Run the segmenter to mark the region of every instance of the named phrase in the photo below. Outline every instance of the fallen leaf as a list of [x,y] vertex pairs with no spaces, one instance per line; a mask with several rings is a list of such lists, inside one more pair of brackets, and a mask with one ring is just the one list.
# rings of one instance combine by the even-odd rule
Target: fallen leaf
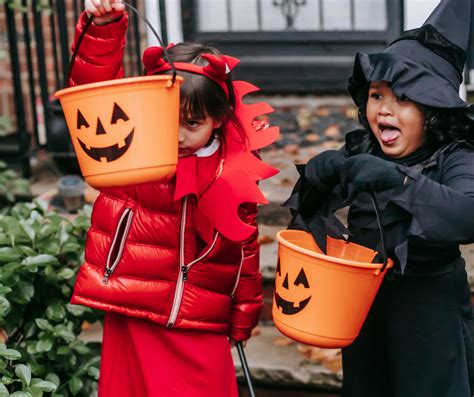
[[299,152],[299,148],[298,145],[294,144],[289,144],[284,147],[284,151],[289,154],[297,154]]
[[0,343],[2,343],[6,344],[8,340],[8,334],[5,329],[1,328],[0,329]]
[[257,326],[252,329],[251,334],[252,337],[260,335],[261,331],[262,330],[258,327],[260,326]]
[[267,235],[262,235],[258,237],[258,241],[261,245],[266,244],[268,244],[276,240],[272,237]]
[[91,324],[87,321],[85,321],[87,320],[83,321],[81,328],[84,331],[89,330],[91,326]]
[[290,179],[285,177],[286,178],[282,178],[279,182],[280,185],[283,186],[292,186],[296,183]]

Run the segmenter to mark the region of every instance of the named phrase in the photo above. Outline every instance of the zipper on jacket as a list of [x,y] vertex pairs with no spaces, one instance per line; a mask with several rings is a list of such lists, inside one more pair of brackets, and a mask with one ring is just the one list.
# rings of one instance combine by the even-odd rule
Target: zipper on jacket
[[186,219],[187,203],[188,197],[185,197],[183,204],[181,218],[180,229],[179,244],[180,254],[179,252],[180,269],[176,286],[174,298],[170,315],[167,325],[169,328],[173,327],[175,321],[180,307],[184,288],[184,283],[187,279],[187,273],[188,269],[184,262],[184,243]]
[[[133,210],[130,208],[126,208],[123,213],[118,223],[117,228],[108,256],[105,270],[103,279],[103,283],[107,284],[110,277],[115,270],[122,256],[125,243],[127,237],[130,229],[133,216]],[[111,265],[111,260],[113,262]]]
[[184,285],[188,278],[188,272],[193,265],[202,260],[210,253],[216,244],[219,234],[217,231],[212,243],[208,250],[202,255],[188,264],[184,264],[184,238],[187,204],[187,198],[186,196],[183,206],[180,230],[180,271],[178,277],[172,308],[167,324],[169,328],[173,327],[180,309],[184,289]]

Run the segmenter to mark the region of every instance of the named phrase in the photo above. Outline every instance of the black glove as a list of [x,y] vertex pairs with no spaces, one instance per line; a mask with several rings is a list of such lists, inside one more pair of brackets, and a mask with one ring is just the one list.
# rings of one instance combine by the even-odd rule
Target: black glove
[[320,192],[324,192],[332,190],[340,181],[340,172],[342,166],[346,160],[342,153],[339,151],[333,150],[329,150],[323,152],[309,160],[305,168],[305,179],[308,183],[316,188]]
[[347,159],[341,168],[341,182],[347,193],[347,198],[354,198],[358,193],[365,192],[377,192],[391,189],[403,186],[404,182],[406,176],[398,170],[396,164],[369,154],[359,154],[351,157]]

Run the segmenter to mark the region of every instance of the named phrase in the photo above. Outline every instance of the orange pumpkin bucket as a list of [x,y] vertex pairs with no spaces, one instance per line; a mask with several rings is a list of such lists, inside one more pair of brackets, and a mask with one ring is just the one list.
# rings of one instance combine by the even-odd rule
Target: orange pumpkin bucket
[[60,100],[73,144],[83,176],[90,185],[96,187],[120,186],[169,179],[175,172],[178,156],[179,102],[179,89],[182,78],[178,76],[174,83],[171,76],[163,75],[120,79],[78,86],[57,91],[55,95]]
[[283,334],[302,343],[327,348],[338,348],[348,346],[358,335],[386,273],[385,268],[393,267],[393,262],[387,258],[383,263],[371,263],[377,252],[365,247],[327,236],[327,254],[322,253],[310,233],[298,230],[282,230],[277,235],[279,246],[272,314],[275,325]]
[[[82,174],[87,182],[94,187],[123,186],[169,179],[174,175],[178,158],[179,102],[180,86],[184,80],[177,75],[172,60],[173,75],[161,75],[119,79],[67,88],[55,93],[61,104]],[[81,42],[94,18],[90,17],[79,38],[70,63],[69,77]],[[169,59],[168,53],[159,36],[147,20],[133,6],[123,3],[141,16],[155,34]]]

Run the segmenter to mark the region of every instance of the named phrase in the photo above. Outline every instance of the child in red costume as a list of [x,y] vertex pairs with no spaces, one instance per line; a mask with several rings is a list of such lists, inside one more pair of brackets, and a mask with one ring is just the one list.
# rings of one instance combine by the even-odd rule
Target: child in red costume
[[[234,58],[222,55],[214,48],[196,44],[184,43],[168,48],[169,54],[184,82],[181,91],[181,118],[179,132],[179,158],[176,175],[171,181],[103,189],[95,203],[86,246],[85,262],[79,272],[71,302],[96,308],[106,311],[99,385],[99,397],[165,396],[210,397],[238,396],[229,341],[246,341],[258,320],[262,304],[262,295],[256,223],[257,203],[267,202],[257,187],[257,181],[277,173],[253,154],[276,139],[279,129],[254,122],[255,117],[273,110],[266,104],[243,105],[241,98],[256,89],[246,82],[231,82],[230,71],[239,62]],[[122,77],[122,59],[128,20],[122,5],[111,0],[85,0],[86,11],[96,17],[82,40],[69,84],[74,85]],[[144,52],[145,75],[169,73],[171,68],[160,47],[151,47]],[[110,115],[81,114],[92,129],[100,125],[100,134],[105,132]],[[77,24],[76,41],[89,17],[84,13]]]

